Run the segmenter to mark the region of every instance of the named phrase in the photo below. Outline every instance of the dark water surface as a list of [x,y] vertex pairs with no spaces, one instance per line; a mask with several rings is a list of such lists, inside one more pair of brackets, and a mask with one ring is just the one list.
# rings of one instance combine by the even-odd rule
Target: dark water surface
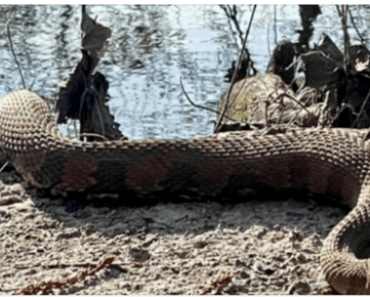
[[[231,62],[237,58],[241,43],[235,28],[219,5],[101,5],[97,6],[89,5],[87,11],[91,17],[98,16],[98,21],[112,30],[108,51],[100,62],[97,69],[105,75],[110,83],[109,93],[112,98],[109,103],[111,110],[123,133],[131,139],[154,138],[187,138],[211,134],[216,115],[208,111],[198,109],[190,105],[181,91],[179,80],[182,76],[185,88],[192,99],[197,103],[212,108],[216,108],[219,97],[229,84],[223,81]],[[57,85],[66,78],[81,56],[80,49],[80,35],[81,5],[39,6],[3,6],[5,12],[12,8],[12,20],[10,27],[15,52],[23,70],[27,87],[34,83],[33,90],[52,99],[56,99]],[[264,72],[276,41],[287,38],[293,41],[298,41],[298,31],[301,27],[298,5],[276,6],[257,6],[256,13],[248,40],[248,49],[258,71]],[[0,96],[4,96],[8,92],[22,88],[21,79],[9,47],[4,14],[0,13],[0,57],[1,61],[0,76]],[[342,36],[341,23],[334,5],[321,6],[322,13],[314,23],[315,29],[312,43],[317,43],[322,32],[327,33],[341,48]],[[369,9],[365,7],[350,6],[352,13],[363,37],[367,38],[367,25],[369,21]],[[247,27],[252,6],[240,5],[237,16],[243,35]],[[352,44],[359,43],[359,39],[352,26],[349,29]]]

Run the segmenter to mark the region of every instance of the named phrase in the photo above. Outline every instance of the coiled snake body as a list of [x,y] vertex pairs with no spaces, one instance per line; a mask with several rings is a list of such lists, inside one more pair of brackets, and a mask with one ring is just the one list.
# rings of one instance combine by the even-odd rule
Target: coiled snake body
[[265,187],[280,188],[304,188],[314,193],[339,195],[342,202],[354,209],[334,228],[325,241],[321,255],[321,264],[328,281],[341,294],[370,294],[370,263],[369,257],[370,213],[370,142],[364,139],[367,131],[344,129],[299,129],[271,135],[263,135],[256,133],[231,133],[221,137],[210,137],[182,140],[113,141],[85,143],[67,138],[62,135],[49,111],[46,103],[37,95],[29,91],[24,90],[11,93],[0,100],[0,150],[24,178],[33,185],[40,188],[49,188],[55,194],[71,191],[87,191],[91,193],[112,194],[120,194],[124,198],[133,196],[124,194],[131,191],[143,193],[161,191],[172,193],[190,190],[206,195],[234,192]]

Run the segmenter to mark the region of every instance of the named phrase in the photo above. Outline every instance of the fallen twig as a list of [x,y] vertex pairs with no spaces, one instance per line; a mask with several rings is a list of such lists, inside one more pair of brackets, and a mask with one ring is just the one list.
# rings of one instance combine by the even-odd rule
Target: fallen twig
[[300,102],[295,98],[285,93],[284,94],[280,94],[277,98],[282,97],[280,96],[285,96],[289,99],[290,99],[296,103],[309,114],[312,116],[314,115]]
[[197,294],[201,295],[205,295],[213,293],[218,293],[222,290],[221,289],[225,287],[231,283],[234,276],[231,271],[221,271],[213,279],[210,284]]
[[254,15],[257,5],[254,5],[253,8],[248,27],[246,32],[241,51],[239,57],[238,61],[237,66],[234,71],[233,77],[232,78],[230,87],[228,93],[225,105],[221,114],[217,121],[214,129],[214,133],[217,133],[221,126],[221,123],[228,107],[229,105],[229,100],[232,89],[235,83],[236,74],[239,68],[240,68],[241,62],[248,37],[253,19]]
[[[289,121],[288,125],[291,125],[300,113],[303,109],[304,110],[312,117],[314,117],[314,115],[308,110],[306,106],[305,106],[299,101],[295,98],[287,93],[287,91],[290,87],[291,86],[287,86],[283,93],[280,94],[273,100],[278,101],[280,100],[280,105],[282,105],[283,109],[280,114],[277,124],[279,124],[283,114],[285,110],[285,105],[284,105],[282,100],[284,97],[293,101],[302,109],[299,109],[294,117]],[[267,96],[266,102],[270,102],[269,98],[271,98],[274,93],[278,91],[276,89]],[[265,113],[266,121],[266,126],[268,126],[267,111],[266,109]],[[277,107],[271,112],[274,113],[277,108]]]
[[38,283],[28,285],[22,289],[21,289],[14,293],[17,295],[34,295],[41,292],[43,294],[51,294],[53,289],[63,289],[71,286],[83,280],[88,276],[91,276],[95,274],[99,271],[109,266],[113,261],[117,257],[111,254],[106,254],[97,266],[93,268],[88,264],[88,268],[74,276],[62,279],[62,278],[56,280],[42,281]]
[[10,9],[9,15],[7,16],[5,12],[3,7],[1,7],[6,21],[7,33],[8,38],[10,46],[11,51],[14,59],[16,63],[21,77],[23,88],[26,89],[26,87],[20,64],[18,61],[14,51],[13,45],[10,32],[10,26],[11,18],[10,18],[12,10]]

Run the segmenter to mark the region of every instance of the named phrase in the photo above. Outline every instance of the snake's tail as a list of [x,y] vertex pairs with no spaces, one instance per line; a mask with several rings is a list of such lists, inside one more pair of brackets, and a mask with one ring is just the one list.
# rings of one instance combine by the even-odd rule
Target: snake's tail
[[370,208],[369,193],[370,187],[366,186],[362,191],[359,198],[359,203],[331,232],[325,242],[321,254],[321,264],[327,280],[338,293],[345,294],[370,294],[370,258],[370,251],[369,247],[370,239]]

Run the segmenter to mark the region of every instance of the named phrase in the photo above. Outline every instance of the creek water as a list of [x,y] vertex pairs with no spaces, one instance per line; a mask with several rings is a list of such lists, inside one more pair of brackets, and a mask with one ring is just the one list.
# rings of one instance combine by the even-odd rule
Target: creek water
[[[131,139],[162,138],[187,138],[211,134],[216,117],[214,113],[194,107],[186,100],[179,83],[181,76],[185,88],[192,100],[201,105],[216,109],[219,98],[229,84],[223,80],[233,60],[237,59],[241,44],[235,25],[218,5],[87,5],[87,12],[92,17],[98,16],[98,21],[112,30],[106,54],[100,61],[97,70],[103,73],[110,83],[108,94],[112,97],[109,103],[110,109],[125,136]],[[0,96],[4,96],[8,92],[22,88],[22,82],[9,45],[6,23],[4,12],[11,10],[11,22],[9,27],[15,53],[22,69],[25,80],[26,88],[32,86],[32,90],[51,99],[57,99],[58,84],[66,79],[80,58],[80,37],[81,5],[57,5],[9,6],[2,6],[3,13],[0,13],[0,57],[1,61],[0,76]],[[261,73],[265,71],[271,54],[277,41],[284,39],[299,40],[297,30],[301,29],[301,22],[298,5],[262,5],[257,8],[248,39],[247,46],[256,69]],[[315,29],[311,41],[312,45],[319,41],[321,33],[326,32],[341,49],[343,37],[340,20],[335,5],[321,6],[322,13],[313,24]],[[350,9],[362,36],[367,39],[367,24],[370,17],[369,8],[365,6],[351,6]],[[252,10],[250,5],[237,5],[237,19],[244,36]],[[350,22],[349,32],[352,44],[359,44],[359,37]],[[69,133],[69,126],[61,127],[64,132]]]

